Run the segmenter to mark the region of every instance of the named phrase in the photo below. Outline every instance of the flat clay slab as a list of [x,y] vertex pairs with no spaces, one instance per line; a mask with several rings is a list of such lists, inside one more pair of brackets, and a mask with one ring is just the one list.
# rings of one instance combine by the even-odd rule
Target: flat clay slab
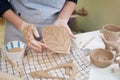
[[71,44],[71,40],[69,36],[65,30],[62,26],[46,26],[42,29],[43,41],[46,45],[47,43],[48,48],[52,51],[56,53],[67,53],[65,54],[69,53]]
[[[69,61],[69,62],[59,65],[55,67],[49,68],[51,69],[44,70],[40,70],[28,73],[33,77],[36,78],[47,78],[48,80],[48,78],[60,80],[75,80],[75,76],[77,75],[77,68],[72,62],[74,61]],[[70,74],[68,74],[69,78],[65,79],[65,77],[61,77],[49,75],[51,74],[47,73],[51,71],[49,70],[55,70],[60,69],[63,68],[66,70],[64,71]],[[66,73],[66,75],[67,75],[67,74]]]

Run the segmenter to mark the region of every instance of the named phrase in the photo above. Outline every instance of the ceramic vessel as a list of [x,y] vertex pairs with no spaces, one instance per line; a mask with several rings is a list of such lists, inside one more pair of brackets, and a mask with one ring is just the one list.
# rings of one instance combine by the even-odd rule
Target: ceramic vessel
[[111,65],[114,60],[115,56],[113,53],[106,49],[102,49],[98,48],[100,49],[95,49],[90,52],[90,57],[92,64],[98,67],[103,68],[108,66]]
[[[24,56],[26,45],[24,42],[18,41],[10,41],[12,42],[8,42],[8,43],[4,45],[4,50],[3,50],[5,54],[11,61],[16,62],[22,60]],[[11,51],[10,52],[10,50],[11,50]]]
[[106,24],[108,25],[104,25],[102,29],[103,34],[106,39],[106,40],[113,41],[118,40],[118,39],[120,35],[120,26],[112,24]]

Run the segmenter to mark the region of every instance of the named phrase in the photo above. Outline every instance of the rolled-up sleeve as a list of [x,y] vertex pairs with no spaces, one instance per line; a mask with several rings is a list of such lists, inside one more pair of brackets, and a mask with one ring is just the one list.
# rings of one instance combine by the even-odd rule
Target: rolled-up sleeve
[[68,0],[66,1],[71,1],[77,4],[78,0]]
[[9,0],[0,0],[0,17],[9,9],[11,9],[11,7],[8,1]]

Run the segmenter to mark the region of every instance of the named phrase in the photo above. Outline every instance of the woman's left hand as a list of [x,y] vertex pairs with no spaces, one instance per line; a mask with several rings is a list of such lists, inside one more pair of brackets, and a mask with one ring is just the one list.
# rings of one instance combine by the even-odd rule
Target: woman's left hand
[[57,19],[53,25],[60,26],[64,28],[65,30],[69,35],[72,39],[75,39],[75,37],[68,25],[67,22],[67,21],[60,19],[58,19],[58,21]]

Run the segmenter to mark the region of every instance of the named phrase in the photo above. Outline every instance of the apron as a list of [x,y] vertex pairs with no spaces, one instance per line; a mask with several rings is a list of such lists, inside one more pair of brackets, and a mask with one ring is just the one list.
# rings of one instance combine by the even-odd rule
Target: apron
[[[10,0],[10,4],[11,4],[16,14],[20,16],[23,20],[29,23],[35,24],[37,28],[40,35],[41,37],[41,30],[43,26],[52,24],[56,19],[58,14],[64,5],[66,0]],[[10,23],[7,20],[6,22],[5,37],[4,36],[5,40],[4,38],[4,43],[8,43],[6,42],[17,40],[24,41],[24,39],[21,32]]]

